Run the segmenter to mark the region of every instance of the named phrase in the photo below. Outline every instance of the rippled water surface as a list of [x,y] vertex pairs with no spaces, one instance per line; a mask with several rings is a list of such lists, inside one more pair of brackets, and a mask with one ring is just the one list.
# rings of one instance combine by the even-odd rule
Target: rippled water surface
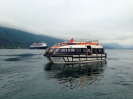
[[45,51],[46,50],[41,50],[19,49],[1,49],[0,52],[0,99],[71,99],[126,99],[133,99],[133,50],[105,50],[107,54],[107,61],[99,62],[94,62],[83,64],[57,64],[49,63],[43,55]]

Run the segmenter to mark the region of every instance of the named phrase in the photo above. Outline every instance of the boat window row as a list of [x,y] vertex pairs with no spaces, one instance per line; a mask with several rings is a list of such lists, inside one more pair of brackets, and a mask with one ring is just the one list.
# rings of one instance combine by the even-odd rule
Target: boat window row
[[86,48],[59,48],[61,49],[57,49],[56,48],[55,53],[86,53]]
[[92,54],[103,54],[104,53],[104,49],[102,48],[94,48],[90,49],[84,48],[55,48],[53,49],[54,48],[50,49],[49,53],[50,52],[55,54],[58,53],[87,53],[88,52]]

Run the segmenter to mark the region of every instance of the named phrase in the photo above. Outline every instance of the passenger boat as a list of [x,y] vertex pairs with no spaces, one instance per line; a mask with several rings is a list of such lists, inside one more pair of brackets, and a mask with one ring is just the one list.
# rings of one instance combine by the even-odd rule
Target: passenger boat
[[60,43],[59,42],[55,44],[55,45],[50,48],[48,48],[44,54],[45,55],[49,62],[58,63],[77,63],[90,62],[99,61],[103,61],[107,60],[107,53],[105,53],[104,49],[98,42],[98,40],[83,40],[83,39],[79,42],[73,41],[73,39],[71,39],[70,42],[64,41],[66,42]]
[[35,42],[37,43],[33,43],[30,47],[30,49],[46,49],[48,47],[46,42],[45,44],[44,42],[42,43]]

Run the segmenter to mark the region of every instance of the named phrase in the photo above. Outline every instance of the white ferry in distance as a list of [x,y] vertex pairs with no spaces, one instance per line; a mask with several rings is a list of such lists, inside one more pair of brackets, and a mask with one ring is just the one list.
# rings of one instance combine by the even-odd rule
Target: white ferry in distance
[[30,49],[46,49],[48,47],[46,42],[45,44],[44,42],[42,43],[35,42],[37,43],[33,43],[30,47]]
[[99,61],[103,61],[107,60],[107,53],[105,53],[104,49],[98,42],[98,40],[82,40],[79,42],[73,41],[73,37],[70,42],[57,43],[53,46],[52,47],[47,49],[44,55],[48,60],[49,62],[58,63],[78,63]]

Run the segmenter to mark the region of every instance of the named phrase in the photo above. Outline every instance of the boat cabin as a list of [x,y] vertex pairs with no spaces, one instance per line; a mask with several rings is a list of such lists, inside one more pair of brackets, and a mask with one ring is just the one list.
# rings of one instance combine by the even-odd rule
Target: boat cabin
[[104,49],[103,48],[100,44],[92,45],[88,44],[84,45],[80,43],[68,43],[64,42],[66,43],[57,43],[49,49],[49,54],[64,54],[62,55],[66,54],[64,55],[70,54],[68,55],[73,54],[75,55],[78,54],[87,55],[85,54],[89,55],[96,54],[100,54],[104,53]]

